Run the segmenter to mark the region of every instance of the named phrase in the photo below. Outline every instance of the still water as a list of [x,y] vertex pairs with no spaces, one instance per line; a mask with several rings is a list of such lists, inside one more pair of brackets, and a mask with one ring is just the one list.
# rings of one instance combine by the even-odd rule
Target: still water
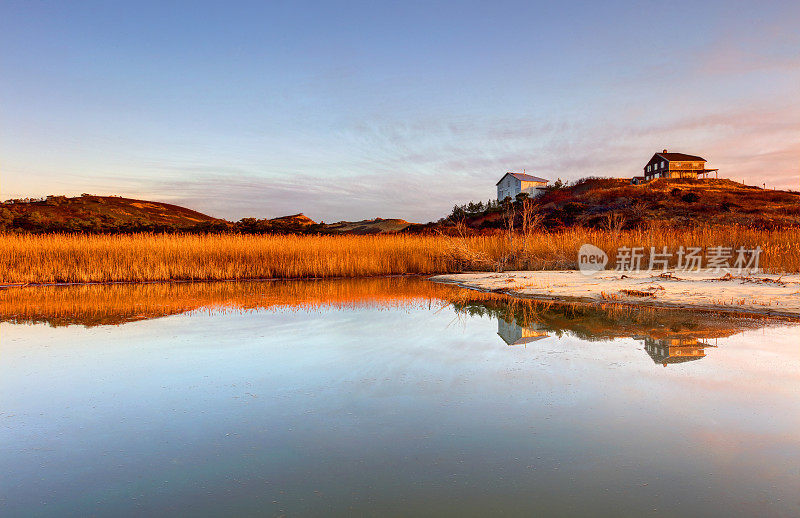
[[307,516],[356,515],[719,516],[800,516],[800,327],[790,324],[682,313],[544,305],[401,278],[372,280],[30,288],[0,291],[0,512],[3,516],[282,515]]

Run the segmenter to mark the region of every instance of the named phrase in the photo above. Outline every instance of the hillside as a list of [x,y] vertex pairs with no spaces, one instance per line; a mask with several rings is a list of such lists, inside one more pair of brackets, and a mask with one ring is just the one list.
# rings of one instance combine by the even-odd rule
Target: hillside
[[[741,184],[726,179],[682,180],[658,179],[644,185],[631,185],[627,179],[584,179],[572,185],[548,189],[542,196],[533,200],[533,209],[541,220],[540,224],[552,229],[577,225],[595,228],[632,228],[655,221],[663,222],[672,226],[691,226],[701,224],[734,224],[766,229],[800,225],[800,192],[770,190]],[[483,205],[470,204],[455,207],[451,215],[438,224],[448,226],[462,220],[467,227],[478,230],[504,228],[505,209],[497,204]],[[521,223],[521,205],[516,203],[514,209],[516,213],[516,226]]]
[[[766,229],[800,226],[800,192],[761,189],[724,179],[690,180],[659,179],[643,185],[631,185],[628,179],[590,179],[551,187],[541,196],[532,200],[535,225],[551,229],[579,226],[594,228],[634,228],[654,222],[686,227],[702,224],[738,225]],[[0,204],[0,229],[37,232],[67,231],[96,232],[184,231],[191,232],[236,232],[256,234],[352,234],[357,235],[403,233],[455,232],[460,222],[473,231],[492,232],[506,227],[508,209],[513,207],[515,227],[519,229],[522,222],[522,205],[519,201],[508,207],[496,202],[456,205],[451,214],[435,223],[416,224],[400,219],[374,219],[351,222],[317,223],[302,213],[270,219],[245,218],[232,222],[171,204],[111,196],[84,195],[80,197],[49,196],[44,200],[18,200]]]
[[39,232],[72,231],[89,232],[129,232],[156,231],[224,232],[296,234],[354,234],[358,235],[392,233],[405,229],[411,224],[401,219],[375,219],[352,222],[342,221],[331,224],[317,223],[302,213],[269,219],[245,218],[235,222],[212,217],[196,211],[172,204],[112,196],[83,195],[79,197],[49,196],[43,200],[13,200],[0,204],[0,229]]
[[412,224],[402,219],[390,219],[374,218],[376,219],[351,222],[343,221],[331,224],[325,226],[327,231],[332,233],[355,234],[359,235],[374,234],[394,233],[402,231],[409,227]]
[[115,230],[120,231],[186,229],[204,225],[224,223],[224,221],[190,209],[171,204],[112,196],[83,195],[79,197],[49,196],[43,201],[28,201],[16,200],[0,204],[0,227],[31,230],[74,231],[81,230],[96,231]]
[[302,227],[308,226],[316,224],[312,219],[306,216],[302,212],[297,214],[275,218],[268,220],[277,224],[278,223],[295,226]]

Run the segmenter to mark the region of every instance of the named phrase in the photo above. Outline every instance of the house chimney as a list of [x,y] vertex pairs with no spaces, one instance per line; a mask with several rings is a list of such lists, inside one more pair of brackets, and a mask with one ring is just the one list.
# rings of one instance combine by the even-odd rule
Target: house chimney
[[667,153],[667,149],[663,149],[662,153]]

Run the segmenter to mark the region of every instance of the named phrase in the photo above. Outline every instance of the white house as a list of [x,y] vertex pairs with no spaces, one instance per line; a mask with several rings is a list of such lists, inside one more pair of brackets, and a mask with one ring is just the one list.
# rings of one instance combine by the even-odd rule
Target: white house
[[536,324],[524,327],[520,326],[515,320],[507,321],[498,316],[498,334],[508,346],[522,345],[548,337],[547,333],[537,328]]
[[498,201],[503,201],[507,196],[513,200],[517,195],[523,192],[528,194],[532,197],[538,196],[543,192],[548,180],[522,173],[507,172],[497,183],[497,197]]

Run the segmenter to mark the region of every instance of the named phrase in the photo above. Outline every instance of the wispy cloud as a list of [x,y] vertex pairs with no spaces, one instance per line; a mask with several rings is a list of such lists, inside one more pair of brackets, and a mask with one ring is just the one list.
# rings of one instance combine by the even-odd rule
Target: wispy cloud
[[526,169],[551,179],[573,180],[585,176],[629,177],[637,173],[650,154],[664,147],[704,155],[712,166],[721,168],[721,176],[783,188],[797,188],[800,146],[791,110],[777,111],[745,108],[722,113],[692,116],[683,119],[630,126],[620,123],[595,125],[572,123],[537,123],[523,120],[475,122],[424,121],[413,124],[362,125],[348,130],[347,138],[353,145],[354,155],[337,175],[302,173],[264,173],[256,170],[200,168],[192,173],[141,186],[155,198],[164,193],[176,193],[170,199],[229,218],[248,216],[271,217],[302,211],[314,219],[332,220],[395,217],[424,222],[444,216],[455,203],[488,199],[494,195],[494,184],[504,171]]
[[349,151],[341,156],[308,157],[297,165],[288,157],[278,161],[237,165],[217,160],[209,163],[155,159],[143,165],[146,173],[92,174],[67,178],[74,191],[125,194],[183,204],[217,216],[235,219],[248,216],[273,217],[302,212],[315,219],[328,221],[394,217],[420,222],[435,220],[447,214],[455,203],[492,198],[496,181],[505,171],[526,169],[545,178],[571,180],[587,176],[630,177],[638,172],[651,153],[665,148],[704,155],[723,177],[782,188],[797,188],[800,147],[795,121],[800,114],[792,104],[735,107],[724,111],[696,113],[689,116],[626,121],[607,118],[597,122],[592,119],[542,121],[530,118],[420,118],[408,121],[364,120],[338,128],[337,143]]
[[[735,5],[724,2],[686,2],[658,14],[674,30],[673,38],[656,38],[651,35],[652,9],[627,5],[527,7],[531,9],[421,9],[398,30],[396,12],[382,12],[379,23],[357,23],[350,12],[334,12],[310,21],[303,10],[268,31],[260,27],[277,19],[263,12],[264,20],[231,12],[226,32],[209,31],[205,21],[190,18],[183,30],[207,36],[199,53],[198,40],[170,27],[153,31],[172,45],[142,47],[139,35],[104,31],[120,16],[147,27],[165,22],[162,17],[112,9],[63,12],[71,22],[50,26],[54,20],[35,9],[12,13],[1,35],[15,51],[3,56],[14,65],[0,82],[6,108],[0,132],[3,161],[2,195],[9,197],[82,192],[113,193],[175,201],[228,218],[277,216],[300,211],[322,220],[396,217],[421,221],[440,218],[456,203],[493,197],[495,181],[507,170],[526,169],[546,178],[572,180],[588,175],[626,177],[637,174],[652,152],[665,148],[703,155],[726,176],[754,183],[797,188],[800,152],[798,86],[800,82],[800,35],[795,26],[800,4],[788,2]],[[64,55],[65,40],[76,46]]]
[[424,222],[444,216],[453,205],[454,201],[473,198],[475,193],[486,189],[476,181],[453,185],[452,179],[434,175],[412,174],[399,175],[356,175],[336,178],[310,175],[292,175],[286,178],[264,178],[254,174],[225,175],[209,174],[190,180],[178,179],[142,186],[142,193],[152,198],[164,198],[163,193],[175,193],[168,201],[187,205],[215,216],[237,219],[247,216],[258,217],[273,217],[301,212],[318,221],[358,220],[379,217],[398,217],[418,222]]

